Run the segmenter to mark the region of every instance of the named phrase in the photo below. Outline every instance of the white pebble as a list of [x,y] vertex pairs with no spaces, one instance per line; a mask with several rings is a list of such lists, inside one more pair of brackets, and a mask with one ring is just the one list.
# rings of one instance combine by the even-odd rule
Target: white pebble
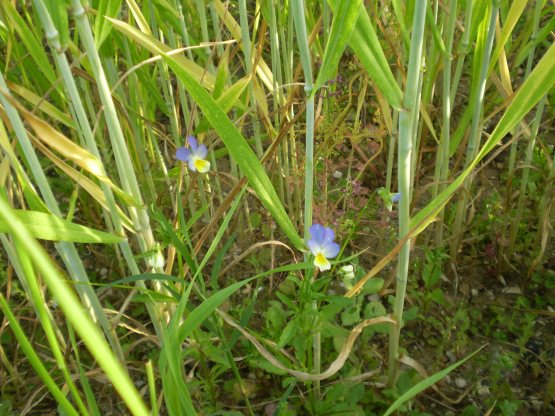
[[462,389],[466,387],[468,383],[467,382],[465,379],[461,378],[457,378],[456,380],[455,378],[455,384],[458,388]]

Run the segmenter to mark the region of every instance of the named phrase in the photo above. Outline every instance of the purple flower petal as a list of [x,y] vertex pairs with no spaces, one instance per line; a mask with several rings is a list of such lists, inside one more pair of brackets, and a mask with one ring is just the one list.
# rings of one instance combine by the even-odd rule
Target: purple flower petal
[[204,144],[200,144],[195,151],[195,156],[196,156],[200,159],[206,159],[207,153],[208,153],[207,148]]
[[314,224],[309,228],[309,232],[311,236],[311,240],[315,241],[316,243],[321,244],[323,240],[324,234],[324,227],[320,224]]
[[332,242],[328,244],[326,244],[323,248],[323,254],[324,254],[326,258],[333,258],[337,256],[340,250],[340,247],[338,243]]
[[191,152],[190,149],[183,147],[179,147],[176,151],[176,157],[177,159],[182,161],[186,161],[190,160],[191,156]]
[[332,228],[324,227],[323,239],[322,241],[324,245],[325,245],[334,241],[335,234]]
[[398,202],[401,198],[401,193],[393,193],[392,195],[391,193],[391,198],[392,202]]
[[198,143],[195,137],[193,136],[189,136],[188,135],[187,140],[192,151],[195,152],[198,146]]
[[321,247],[318,243],[311,239],[312,240],[307,241],[307,245],[313,255],[317,255],[318,252],[321,252]]

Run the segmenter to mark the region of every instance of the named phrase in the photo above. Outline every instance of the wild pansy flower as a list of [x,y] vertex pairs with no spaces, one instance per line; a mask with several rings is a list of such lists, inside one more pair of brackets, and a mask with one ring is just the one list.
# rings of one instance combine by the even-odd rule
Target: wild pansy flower
[[314,264],[321,271],[327,270],[331,268],[330,262],[327,259],[336,257],[340,250],[340,245],[333,241],[336,233],[330,228],[325,227],[320,224],[314,224],[308,229],[311,237],[307,242],[307,246],[315,257]]
[[207,147],[203,144],[199,144],[195,137],[191,136],[187,136],[187,141],[189,145],[189,148],[183,147],[178,148],[176,152],[176,159],[187,162],[188,166],[191,171],[197,171],[201,173],[206,173],[210,168],[210,162],[206,160],[207,152],[208,154]]

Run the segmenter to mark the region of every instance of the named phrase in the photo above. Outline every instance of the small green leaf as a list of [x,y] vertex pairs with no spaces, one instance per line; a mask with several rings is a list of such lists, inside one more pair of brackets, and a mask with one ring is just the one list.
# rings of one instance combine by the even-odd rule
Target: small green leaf
[[369,295],[377,293],[381,290],[384,284],[384,280],[381,278],[372,278],[367,281],[364,285],[361,292],[361,295]]
[[279,339],[279,341],[276,347],[277,349],[281,349],[282,348],[289,343],[289,342],[295,335],[298,331],[299,327],[297,319],[293,319],[287,324],[282,333]]

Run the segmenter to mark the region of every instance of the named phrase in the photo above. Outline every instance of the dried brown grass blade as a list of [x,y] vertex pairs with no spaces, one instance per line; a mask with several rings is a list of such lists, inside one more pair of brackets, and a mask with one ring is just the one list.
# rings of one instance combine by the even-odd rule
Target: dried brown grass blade
[[288,368],[283,364],[272,354],[252,335],[246,330],[238,324],[228,315],[223,312],[218,310],[218,312],[225,322],[237,330],[250,341],[253,345],[264,358],[273,365],[281,370],[286,372],[301,381],[321,381],[331,377],[337,373],[343,366],[347,359],[358,336],[362,333],[363,329],[369,326],[384,323],[397,324],[395,320],[388,316],[379,317],[365,320],[352,329],[336,359],[332,363],[327,370],[319,374],[312,374]]

